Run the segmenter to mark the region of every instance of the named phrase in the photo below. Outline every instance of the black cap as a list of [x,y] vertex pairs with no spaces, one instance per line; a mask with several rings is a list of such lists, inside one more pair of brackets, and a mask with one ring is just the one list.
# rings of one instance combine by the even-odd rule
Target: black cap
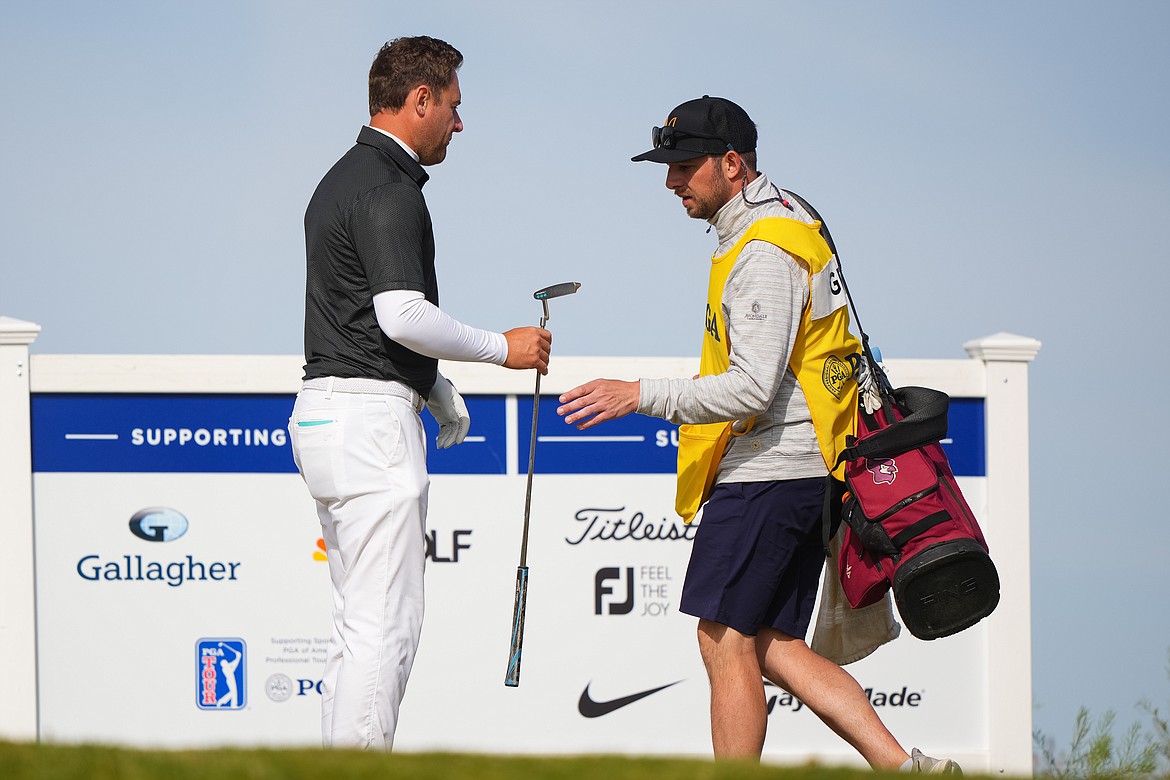
[[717,155],[732,150],[742,153],[755,151],[757,139],[756,125],[741,107],[727,99],[705,95],[701,98],[684,102],[671,112],[662,129],[672,128],[676,135],[661,146],[657,140],[659,129],[655,129],[655,148],[632,158],[632,161],[648,161],[664,163],[678,162],[708,155]]

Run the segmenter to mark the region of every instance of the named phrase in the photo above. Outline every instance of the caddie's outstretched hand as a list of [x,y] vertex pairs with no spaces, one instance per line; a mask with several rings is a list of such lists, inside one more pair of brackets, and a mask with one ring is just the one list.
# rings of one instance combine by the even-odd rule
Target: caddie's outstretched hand
[[561,405],[557,410],[558,415],[565,417],[565,424],[576,424],[577,430],[583,430],[605,421],[623,417],[637,410],[640,393],[640,384],[636,381],[631,382],[605,379],[596,379],[563,393],[559,398]]

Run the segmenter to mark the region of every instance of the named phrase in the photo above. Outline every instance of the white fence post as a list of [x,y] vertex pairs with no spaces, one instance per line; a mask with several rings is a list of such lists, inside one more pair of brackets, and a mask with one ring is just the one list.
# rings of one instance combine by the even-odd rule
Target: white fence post
[[1001,578],[1001,602],[988,621],[988,693],[991,716],[989,724],[990,771],[1015,777],[1032,775],[1030,552],[1028,391],[1028,363],[1035,359],[1042,343],[1034,339],[1003,332],[963,344],[970,357],[984,362],[987,380],[986,411],[987,513],[994,518],[993,529],[1002,535],[987,539]]
[[38,735],[35,585],[30,429],[29,347],[41,329],[37,324],[0,316],[0,496],[4,497],[0,516],[0,536],[5,545],[4,563],[0,567],[0,669],[5,670],[0,676],[0,738],[19,741],[36,740]]

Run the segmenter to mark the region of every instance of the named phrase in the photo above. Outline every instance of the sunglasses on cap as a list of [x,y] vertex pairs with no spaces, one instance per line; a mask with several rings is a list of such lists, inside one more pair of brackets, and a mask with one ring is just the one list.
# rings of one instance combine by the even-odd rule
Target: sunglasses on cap
[[708,139],[718,141],[726,146],[729,151],[733,150],[733,146],[717,136],[679,130],[675,126],[668,125],[666,126],[652,128],[652,143],[654,148],[672,149],[676,147],[676,141],[688,138]]

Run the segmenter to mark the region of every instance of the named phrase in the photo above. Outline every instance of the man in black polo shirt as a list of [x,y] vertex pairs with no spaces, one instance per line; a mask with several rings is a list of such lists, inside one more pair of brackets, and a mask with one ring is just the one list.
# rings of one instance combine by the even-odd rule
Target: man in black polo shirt
[[470,424],[465,402],[438,370],[438,359],[486,362],[546,373],[552,336],[544,328],[520,327],[501,334],[466,326],[439,310],[432,224],[421,189],[429,177],[422,167],[441,163],[453,134],[462,130],[458,76],[462,55],[447,43],[425,36],[392,40],[378,54],[369,73],[371,119],[353,146],[321,180],[307,208],[305,219],[307,262],[304,381],[289,422],[292,448],[299,469],[316,503],[326,545],[334,598],[333,631],[321,689],[323,739],[326,746],[391,749],[401,701],[417,648],[423,615],[424,532],[429,484],[423,428],[419,416],[424,402],[440,425],[438,448],[461,444]]

